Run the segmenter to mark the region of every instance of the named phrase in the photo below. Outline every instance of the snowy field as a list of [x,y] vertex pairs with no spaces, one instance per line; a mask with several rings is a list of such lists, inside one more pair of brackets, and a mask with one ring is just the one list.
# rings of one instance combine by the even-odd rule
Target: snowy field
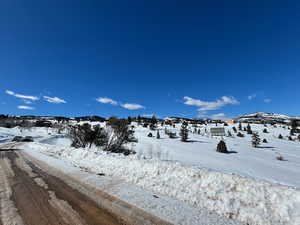
[[[108,176],[118,178],[145,189],[183,201],[196,208],[206,208],[227,217],[237,219],[248,224],[285,224],[296,225],[300,224],[300,142],[288,140],[289,131],[287,128],[258,125],[251,125],[253,131],[257,131],[262,139],[266,138],[269,143],[261,144],[260,148],[252,148],[251,143],[251,136],[242,131],[245,137],[236,137],[231,124],[224,129],[230,130],[234,137],[224,137],[228,150],[233,153],[227,154],[219,153],[215,151],[219,138],[211,137],[203,132],[216,125],[202,126],[200,135],[189,133],[190,142],[186,143],[181,142],[180,138],[171,139],[164,134],[164,128],[159,126],[161,139],[155,139],[156,131],[153,132],[154,138],[146,137],[150,130],[140,126],[136,128],[135,135],[138,139],[138,143],[127,145],[138,153],[127,157],[116,154],[107,154],[95,148],[87,149],[79,149],[69,148],[70,140],[56,134],[54,130],[43,131],[43,128],[30,131],[27,135],[38,137],[38,142],[25,144],[24,148],[28,151],[35,151],[57,158],[94,173],[103,173]],[[11,129],[1,128],[0,135],[4,138],[10,135],[20,135],[17,128]],[[178,134],[180,124],[175,128],[167,127]],[[281,154],[285,160],[281,162],[275,158]],[[284,139],[277,139],[280,133]],[[269,133],[262,132],[265,127]]]
[[[248,135],[247,132],[242,131],[245,137],[237,137],[232,128],[234,125],[238,130],[238,124],[225,126],[226,134],[228,130],[236,137],[224,137],[228,150],[232,152],[231,154],[222,154],[215,151],[217,145],[221,138],[219,137],[210,137],[209,133],[205,136],[204,132],[205,128],[209,131],[211,127],[215,127],[215,124],[206,126],[202,126],[201,135],[189,133],[190,142],[186,143],[181,142],[180,138],[176,139],[171,139],[164,135],[164,129],[161,128],[161,139],[151,138],[147,137],[150,129],[139,127],[136,130],[136,136],[139,141],[134,148],[139,154],[143,154],[147,158],[156,157],[166,160],[172,160],[187,165],[202,168],[207,168],[222,172],[235,173],[240,175],[296,187],[300,187],[300,141],[289,141],[288,138],[290,131],[286,128],[279,127],[275,128],[269,125],[266,128],[262,125],[252,124],[251,129],[259,133],[261,140],[266,139],[269,143],[261,143],[260,148],[253,148],[251,144],[251,135]],[[179,134],[180,124],[175,129],[170,127],[168,129]],[[281,154],[285,160],[281,162],[275,158]],[[284,139],[278,139],[279,134],[283,135]],[[270,133],[263,133],[264,127]],[[242,124],[244,128],[248,124]],[[152,134],[156,135],[155,130]],[[217,126],[222,128],[222,125]]]

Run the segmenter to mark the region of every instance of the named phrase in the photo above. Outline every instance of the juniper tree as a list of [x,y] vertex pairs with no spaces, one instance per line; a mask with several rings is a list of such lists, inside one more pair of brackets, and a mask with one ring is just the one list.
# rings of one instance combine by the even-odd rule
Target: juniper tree
[[259,133],[254,132],[252,135],[252,146],[256,148],[260,145],[260,138],[258,134]]
[[185,121],[183,121],[181,127],[180,133],[181,139],[182,142],[186,142],[188,139],[188,123]]

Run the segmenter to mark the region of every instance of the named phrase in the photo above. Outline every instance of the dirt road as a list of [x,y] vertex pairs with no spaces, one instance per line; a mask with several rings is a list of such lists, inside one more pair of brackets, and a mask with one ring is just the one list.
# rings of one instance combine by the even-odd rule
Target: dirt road
[[120,219],[101,208],[95,202],[85,195],[71,187],[62,180],[45,172],[23,156],[22,151],[15,149],[8,145],[6,149],[0,149],[0,197],[1,201],[0,208],[1,216],[0,225],[115,225],[124,224]]

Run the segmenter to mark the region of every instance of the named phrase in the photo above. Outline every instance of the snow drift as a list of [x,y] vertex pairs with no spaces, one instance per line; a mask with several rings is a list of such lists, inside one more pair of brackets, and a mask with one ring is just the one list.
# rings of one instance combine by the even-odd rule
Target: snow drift
[[34,143],[29,143],[24,146],[24,148],[42,152],[46,154],[65,159],[77,166],[83,167],[95,173],[103,173],[110,176],[122,178],[126,181],[155,192],[182,200],[196,207],[209,209],[227,217],[237,219],[249,224],[262,225],[300,225],[300,190],[295,188],[252,179],[233,174],[228,174],[205,169],[201,169],[182,165],[178,163],[163,162],[159,160],[150,160],[140,159],[135,156],[131,156],[127,157],[115,154],[107,154],[91,150],[81,149],[75,149],[44,144]]

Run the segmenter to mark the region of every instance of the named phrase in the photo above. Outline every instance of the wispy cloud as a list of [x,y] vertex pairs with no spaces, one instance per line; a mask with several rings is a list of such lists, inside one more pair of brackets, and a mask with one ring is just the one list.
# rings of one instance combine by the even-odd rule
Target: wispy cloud
[[28,95],[18,94],[12,91],[8,90],[6,90],[5,93],[12,96],[25,100],[28,100],[35,101],[39,99],[37,96],[32,96]]
[[117,105],[118,103],[118,102],[113,100],[113,99],[105,97],[100,97],[95,100],[101,103],[106,104]]
[[221,113],[213,114],[210,115],[205,112],[199,112],[198,115],[199,118],[208,118],[216,120],[226,120],[230,119],[225,113]]
[[264,100],[265,103],[270,103],[271,101],[271,99],[269,98],[267,98],[265,99]]
[[136,110],[145,108],[145,107],[139,104],[133,103],[127,103],[121,104],[123,103],[119,102],[107,97],[100,97],[95,100],[97,101],[104,104],[118,105],[126,109],[131,110]]
[[143,114],[142,117],[148,117],[150,118],[154,116],[158,117],[154,114]]
[[16,107],[19,109],[30,110],[34,110],[34,107],[21,105]]
[[225,105],[232,104],[232,105],[239,104],[239,102],[233,97],[224,96],[219,99],[218,99],[215,101],[204,101],[197,99],[192,98],[187,96],[185,96],[184,99],[184,104],[189,105],[200,107],[198,109],[198,111],[203,111],[216,110],[221,108],[225,106]]
[[56,97],[43,96],[44,100],[50,103],[58,104],[62,103],[66,103],[67,102],[63,99]]
[[257,97],[257,95],[255,94],[250,95],[248,96],[248,100],[251,100]]
[[121,104],[122,107],[130,110],[136,110],[145,108],[145,107],[139,104],[131,103],[124,103],[126,104]]

